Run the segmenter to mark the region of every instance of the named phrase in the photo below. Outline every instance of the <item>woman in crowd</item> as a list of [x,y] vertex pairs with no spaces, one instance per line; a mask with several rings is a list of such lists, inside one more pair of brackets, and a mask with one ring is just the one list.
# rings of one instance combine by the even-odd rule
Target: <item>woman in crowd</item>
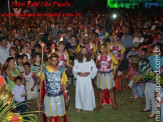
[[13,57],[9,57],[7,60],[7,63],[8,65],[5,71],[5,72],[7,76],[8,88],[11,92],[12,90],[15,85],[14,81],[17,76],[20,76],[22,79],[23,77],[21,73],[18,68],[15,67],[15,59]]

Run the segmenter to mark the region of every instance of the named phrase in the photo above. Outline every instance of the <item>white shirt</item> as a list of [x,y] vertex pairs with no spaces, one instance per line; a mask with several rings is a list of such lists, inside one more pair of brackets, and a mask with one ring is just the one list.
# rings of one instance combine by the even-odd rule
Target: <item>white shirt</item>
[[7,46],[11,47],[13,44],[13,42],[9,43],[8,41]]
[[14,94],[14,99],[16,99],[16,102],[21,102],[25,101],[25,97],[21,97],[22,94],[25,94],[25,90],[24,85],[17,86],[17,84],[13,89],[12,94]]
[[141,37],[140,41],[138,37],[135,37],[133,40],[133,45],[136,47],[138,47],[138,44],[143,42],[145,40],[143,39],[145,38]]
[[0,63],[3,65],[6,61],[9,56],[9,52],[10,46],[6,46],[6,49],[4,49],[1,45],[0,48]]

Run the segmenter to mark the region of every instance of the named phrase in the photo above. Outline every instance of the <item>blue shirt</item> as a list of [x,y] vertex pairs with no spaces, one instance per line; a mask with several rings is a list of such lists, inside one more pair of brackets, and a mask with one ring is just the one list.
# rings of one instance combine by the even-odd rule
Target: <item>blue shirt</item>
[[133,45],[133,41],[132,36],[128,35],[127,39],[124,34],[121,38],[121,44],[124,45],[125,48],[129,48]]
[[98,36],[102,41],[104,44],[104,40],[105,36],[104,33],[98,33]]
[[151,67],[152,67],[153,71],[155,72],[159,71],[159,67],[162,66],[163,66],[163,57],[161,57],[158,55],[154,56],[152,55],[148,57],[149,62]]

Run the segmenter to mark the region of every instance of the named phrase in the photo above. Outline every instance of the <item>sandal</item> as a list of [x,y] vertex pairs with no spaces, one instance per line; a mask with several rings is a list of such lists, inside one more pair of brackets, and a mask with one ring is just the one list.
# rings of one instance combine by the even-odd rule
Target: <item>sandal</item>
[[117,105],[116,107],[112,107],[114,110],[119,111],[120,111],[120,109]]

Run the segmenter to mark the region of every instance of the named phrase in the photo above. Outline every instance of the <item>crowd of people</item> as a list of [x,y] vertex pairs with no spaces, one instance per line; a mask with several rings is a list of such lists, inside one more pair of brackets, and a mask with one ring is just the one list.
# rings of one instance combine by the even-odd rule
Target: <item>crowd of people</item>
[[[156,114],[155,96],[156,90],[156,81],[149,79],[140,79],[138,83],[134,82],[136,78],[146,73],[153,74],[158,70],[156,62],[156,58],[158,58],[160,70],[159,75],[163,75],[163,18],[155,13],[152,15],[139,13],[139,14],[119,16],[120,17],[107,24],[107,14],[95,13],[89,11],[77,18],[73,17],[50,18],[16,17],[12,17],[11,26],[10,26],[7,18],[0,18],[0,75],[1,82],[6,82],[9,90],[14,94],[15,102],[18,103],[27,102],[17,108],[17,112],[21,113],[27,111],[40,109],[40,104],[43,104],[44,121],[49,121],[55,117],[59,116],[59,121],[65,121],[63,116],[66,114],[66,109],[70,110],[71,108],[68,103],[70,98],[68,94],[71,85],[76,86],[75,95],[75,104],[76,112],[78,113],[82,110],[93,112],[95,108],[99,112],[102,108],[103,101],[113,105],[113,109],[117,111],[121,111],[115,97],[115,90],[119,90],[119,94],[123,95],[123,90],[129,88],[132,90],[131,102],[134,102],[134,99],[138,97],[142,98],[141,104],[143,104],[143,98],[145,98],[145,107],[142,112],[151,112],[147,118],[154,118]],[[161,111],[163,108],[163,97],[160,96],[161,102],[160,100]],[[96,108],[95,97],[98,97],[99,102]],[[161,86],[159,91],[163,93]],[[163,117],[162,111],[161,116]]]

